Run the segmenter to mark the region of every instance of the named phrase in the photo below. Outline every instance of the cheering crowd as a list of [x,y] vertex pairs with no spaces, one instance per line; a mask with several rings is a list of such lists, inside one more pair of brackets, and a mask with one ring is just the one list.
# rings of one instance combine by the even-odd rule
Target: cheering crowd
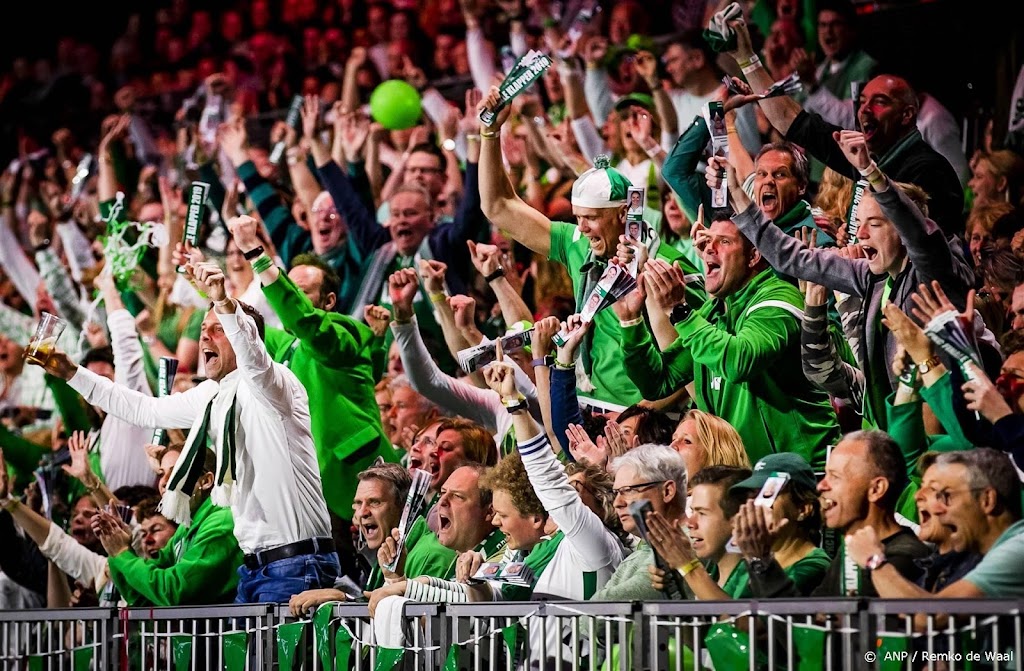
[[[964,154],[956,123],[940,102],[884,68],[858,44],[858,16],[849,2],[637,3],[447,0],[341,3],[242,1],[216,14],[176,0],[150,17],[131,16],[105,64],[91,45],[60,42],[55,72],[17,61],[1,87],[2,124],[19,136],[17,156],[0,177],[0,411],[0,608],[285,602],[296,616],[331,601],[367,601],[379,640],[402,646],[401,606],[412,601],[736,599],[790,597],[970,598],[1024,596],[1021,471],[1024,460],[1024,167],[1013,119],[1004,143]],[[406,82],[422,114],[410,127],[395,127],[375,87],[394,78]],[[34,363],[23,356],[44,316],[58,317],[63,333]],[[527,646],[559,656],[559,632],[531,630]],[[522,91],[510,90],[518,62],[540,64]]]

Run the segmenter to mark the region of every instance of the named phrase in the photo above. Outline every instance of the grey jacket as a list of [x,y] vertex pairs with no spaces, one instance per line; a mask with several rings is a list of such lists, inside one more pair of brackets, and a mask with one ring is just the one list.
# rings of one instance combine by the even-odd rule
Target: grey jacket
[[[864,299],[856,329],[859,334],[856,342],[850,342],[862,370],[869,369],[869,354],[875,350],[878,331],[874,326],[881,317],[881,301],[887,276],[873,274],[869,269],[867,260],[849,260],[827,250],[810,249],[798,240],[782,231],[769,220],[753,204],[744,211],[733,216],[733,220],[741,231],[777,271]],[[911,314],[911,296],[921,284],[937,280],[958,310],[964,309],[968,292],[974,282],[973,272],[965,259],[959,246],[950,242],[936,224],[924,216],[908,197],[891,184],[886,191],[872,193],[884,214],[895,226],[908,252],[908,263],[895,279],[889,300],[906,313]],[[888,372],[890,385],[895,388],[896,380],[890,365],[897,347],[896,339],[886,331],[884,368]]]

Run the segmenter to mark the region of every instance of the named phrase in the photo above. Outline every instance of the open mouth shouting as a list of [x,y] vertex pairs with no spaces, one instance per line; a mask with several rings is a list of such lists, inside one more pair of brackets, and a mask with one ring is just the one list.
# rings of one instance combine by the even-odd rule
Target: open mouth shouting
[[451,530],[452,523],[451,518],[444,514],[439,512],[438,517],[438,530],[439,534],[447,532]]
[[361,525],[363,535],[368,545],[374,546],[374,545],[378,546],[382,541],[379,525],[375,522],[371,521],[367,521]]
[[873,121],[864,119],[860,119],[861,127],[866,142],[870,142],[878,130],[878,125]]
[[773,187],[766,187],[761,192],[759,206],[765,216],[771,219],[776,218],[782,214],[779,209],[779,200],[777,192]]
[[208,348],[203,348],[202,351],[203,360],[207,370],[218,365],[220,361],[219,353],[212,349]]

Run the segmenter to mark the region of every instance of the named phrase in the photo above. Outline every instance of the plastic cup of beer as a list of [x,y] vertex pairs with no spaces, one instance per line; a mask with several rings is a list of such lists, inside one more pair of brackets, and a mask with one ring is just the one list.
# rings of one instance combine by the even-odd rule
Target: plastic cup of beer
[[41,366],[45,365],[46,359],[56,348],[57,341],[68,323],[59,317],[43,311],[36,330],[25,352],[26,360]]

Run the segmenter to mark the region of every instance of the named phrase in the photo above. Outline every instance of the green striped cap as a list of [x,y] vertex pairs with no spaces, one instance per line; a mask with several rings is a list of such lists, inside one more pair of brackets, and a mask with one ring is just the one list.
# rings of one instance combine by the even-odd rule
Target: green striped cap
[[587,171],[578,177],[572,188],[571,203],[575,206],[599,209],[612,208],[618,207],[626,203],[628,191],[632,184],[625,176],[610,166],[610,158],[605,155],[600,155],[595,158],[595,167]]

